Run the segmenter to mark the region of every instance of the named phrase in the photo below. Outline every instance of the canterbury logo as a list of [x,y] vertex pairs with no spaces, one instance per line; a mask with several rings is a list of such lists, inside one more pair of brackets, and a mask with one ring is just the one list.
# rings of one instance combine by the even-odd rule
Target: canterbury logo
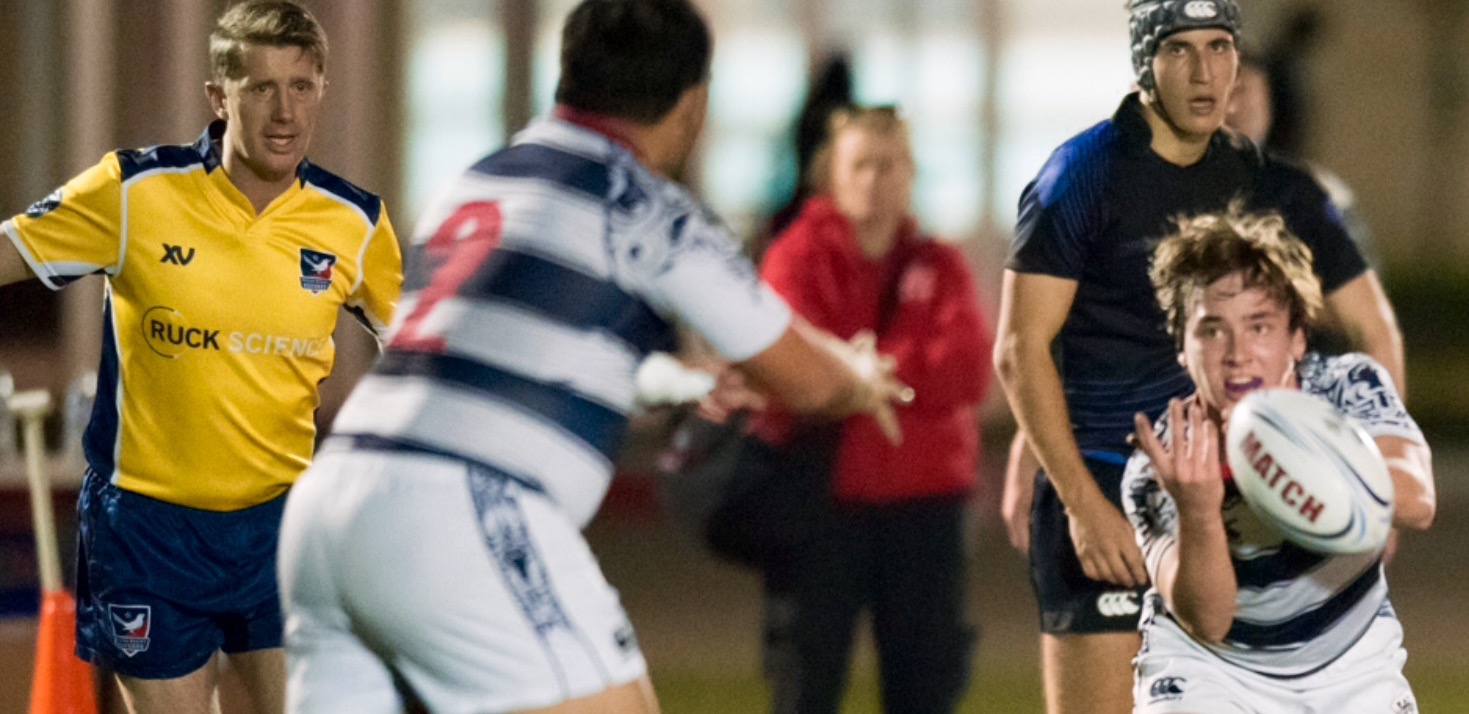
[[1153,702],[1164,700],[1175,700],[1182,697],[1185,678],[1179,677],[1162,677],[1153,681],[1150,687],[1150,696]]
[[164,256],[160,262],[165,263],[183,266],[188,265],[193,259],[195,255],[195,249],[191,247],[186,249],[182,246],[163,244],[164,251]]
[[1105,593],[1097,598],[1097,609],[1100,614],[1106,617],[1116,617],[1137,614],[1141,610],[1135,593],[1122,591]]
[[1183,11],[1186,17],[1197,20],[1202,20],[1217,17],[1218,11],[1216,4],[1211,0],[1197,0],[1186,4]]

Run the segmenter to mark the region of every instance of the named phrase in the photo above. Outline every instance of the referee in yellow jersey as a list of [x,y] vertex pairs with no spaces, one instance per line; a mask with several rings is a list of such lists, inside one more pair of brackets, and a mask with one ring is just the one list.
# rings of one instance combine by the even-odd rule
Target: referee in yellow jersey
[[115,672],[132,712],[211,711],[216,693],[216,657],[228,653],[262,714],[284,709],[283,627],[275,575],[277,535],[285,494],[312,457],[319,383],[332,372],[337,314],[344,307],[375,333],[391,319],[403,280],[399,245],[380,199],[305,160],[326,85],[327,39],[310,12],[292,2],[250,0],[227,9],[210,38],[211,81],[205,87],[216,120],[193,145],[116,151],[0,227],[0,285],[35,276],[53,289],[97,272],[107,281],[97,399],[83,441],[88,467],[79,504],[78,655]]

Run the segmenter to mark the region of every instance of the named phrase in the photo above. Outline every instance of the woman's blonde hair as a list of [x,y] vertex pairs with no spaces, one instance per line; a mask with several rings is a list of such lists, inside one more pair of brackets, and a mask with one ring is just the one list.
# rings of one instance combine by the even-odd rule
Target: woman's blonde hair
[[[812,156],[808,182],[811,189],[816,192],[824,192],[830,187],[831,160],[834,142],[841,132],[850,129],[859,129],[880,135],[892,135],[901,138],[906,146],[909,142],[908,124],[901,111],[893,105],[867,106],[854,105],[836,109],[829,115],[824,138]],[[908,153],[911,159],[911,148]]]

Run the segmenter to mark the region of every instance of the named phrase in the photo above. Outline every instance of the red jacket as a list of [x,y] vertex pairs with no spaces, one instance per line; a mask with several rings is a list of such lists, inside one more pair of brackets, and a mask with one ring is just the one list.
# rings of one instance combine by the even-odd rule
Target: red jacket
[[[853,228],[829,198],[818,196],[807,201],[797,219],[773,242],[761,262],[762,277],[807,321],[847,340],[863,329],[878,333],[878,352],[897,358],[897,376],[916,391],[912,405],[898,408],[904,443],[894,447],[883,437],[872,416],[851,416],[845,424],[833,473],[834,493],[839,500],[884,503],[925,496],[962,493],[971,489],[976,480],[979,434],[975,410],[990,384],[992,336],[980,308],[965,258],[952,246],[918,236],[912,220],[904,223],[896,246],[881,261],[870,260],[858,248]],[[880,304],[898,270],[895,299],[885,328],[879,329]],[[759,430],[763,435],[781,437],[780,414]]]

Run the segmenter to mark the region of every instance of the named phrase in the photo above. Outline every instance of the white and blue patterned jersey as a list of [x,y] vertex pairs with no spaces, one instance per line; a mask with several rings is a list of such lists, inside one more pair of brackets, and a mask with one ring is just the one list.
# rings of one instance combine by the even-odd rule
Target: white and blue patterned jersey
[[762,283],[727,228],[676,184],[650,174],[627,149],[604,135],[559,119],[547,118],[519,133],[508,147],[486,157],[452,184],[421,220],[406,261],[404,296],[379,363],[358,385],[334,422],[334,436],[371,448],[405,449],[444,454],[487,466],[546,493],[576,524],[586,525],[601,504],[635,399],[634,372],[646,354],[673,346],[675,320],[689,325],[732,362],[748,359],[774,343],[790,323],[790,308]]
[[[1221,645],[1202,644],[1225,661],[1268,676],[1295,677],[1317,671],[1344,653],[1378,616],[1393,617],[1379,552],[1349,555],[1321,555],[1293,545],[1255,515],[1231,482],[1226,490],[1223,517],[1238,588],[1234,620]],[[1326,399],[1340,411],[1356,419],[1372,437],[1395,436],[1422,443],[1423,436],[1384,369],[1365,354],[1353,353],[1326,358],[1311,353],[1297,369],[1303,391]],[[1178,511],[1173,498],[1160,486],[1149,458],[1139,449],[1129,461],[1122,483],[1123,500],[1154,582],[1164,554],[1176,545]],[[1148,593],[1142,619],[1144,635],[1154,626],[1177,626],[1160,595],[1155,588]],[[1167,414],[1159,421],[1165,445],[1169,441]]]

